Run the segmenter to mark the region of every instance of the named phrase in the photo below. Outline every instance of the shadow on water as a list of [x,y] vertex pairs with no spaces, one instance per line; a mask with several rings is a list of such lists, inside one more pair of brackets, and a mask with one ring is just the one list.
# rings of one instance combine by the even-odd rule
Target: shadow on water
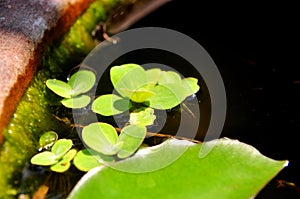
[[[227,95],[227,118],[221,136],[240,140],[255,147],[263,154],[271,158],[280,160],[287,159],[291,162],[256,198],[299,198],[299,190],[277,187],[278,181],[283,180],[294,183],[300,187],[299,170],[300,166],[299,155],[300,148],[297,137],[300,131],[300,70],[294,46],[298,44],[298,32],[296,28],[296,5],[274,3],[264,7],[259,2],[236,3],[204,2],[197,4],[191,1],[175,0],[159,9],[132,26],[132,28],[151,26],[169,28],[184,33],[199,42],[208,52],[216,63],[224,81]],[[200,140],[204,131],[200,130]],[[279,14],[285,11],[285,15]]]

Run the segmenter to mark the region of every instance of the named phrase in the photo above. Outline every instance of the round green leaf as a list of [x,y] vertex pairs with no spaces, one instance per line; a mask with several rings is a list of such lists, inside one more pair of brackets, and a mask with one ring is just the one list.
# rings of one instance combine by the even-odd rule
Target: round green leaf
[[58,163],[53,164],[50,168],[51,170],[57,172],[62,173],[68,170],[71,165],[70,162],[75,156],[77,152],[75,149],[72,149],[66,153],[62,158],[62,159],[57,162]]
[[136,64],[125,64],[120,66],[115,66],[110,69],[110,77],[113,85],[115,88],[118,83],[123,77],[125,75],[130,71],[134,69],[140,70],[139,69],[142,67]]
[[77,153],[77,150],[76,149],[72,149],[68,151],[63,157],[60,162],[64,163],[65,162],[69,162],[74,158]]
[[186,97],[186,92],[184,87],[180,85],[176,84],[162,84],[164,85],[159,85],[155,86],[152,90],[155,94],[153,97],[149,98],[150,106],[151,107],[157,109],[163,110],[170,109],[180,104]]
[[66,98],[70,98],[73,92],[71,86],[64,82],[56,79],[48,79],[46,82],[47,87],[55,93],[60,96]]
[[44,135],[41,136],[39,140],[39,144],[41,148],[45,148],[47,149],[49,148],[57,141],[58,137],[57,133],[53,131],[49,131],[42,134]]
[[112,67],[110,71],[111,80],[114,87],[123,97],[131,97],[126,95],[126,92],[124,92],[124,89],[131,90],[137,90],[147,84],[147,79],[145,70],[140,66],[136,64],[124,64],[124,65]]
[[45,166],[49,166],[55,164],[58,160],[56,158],[57,156],[53,153],[49,151],[46,151],[39,153],[32,157],[31,159],[31,163],[37,165]]
[[147,131],[145,126],[137,125],[131,125],[124,127],[121,131],[121,133],[119,137],[119,142],[123,142],[123,146],[122,144],[121,149],[118,153],[117,156],[120,158],[124,158],[128,157],[134,153],[139,147],[142,143],[146,135],[146,131]]
[[151,125],[153,124],[156,117],[154,114],[154,110],[151,108],[145,108],[147,109],[134,113],[136,112],[130,113],[130,118],[129,120],[130,124],[133,124],[145,126]]
[[75,157],[73,161],[73,162],[77,169],[78,169],[85,172],[89,171],[91,169],[101,165],[95,156],[90,153],[88,149],[84,149],[80,151],[79,151]]
[[92,71],[84,70],[80,70],[72,75],[69,80],[68,83],[73,90],[73,92],[72,96],[76,96],[80,94],[84,93],[90,90],[94,85],[96,80],[96,76],[95,75]]
[[200,88],[198,84],[198,79],[190,77],[188,78],[184,78],[182,81],[182,85],[186,90],[186,95],[189,96],[197,92],[198,92],[198,91]]
[[78,108],[82,108],[86,106],[90,103],[91,99],[89,96],[85,95],[81,95],[71,98],[66,98],[62,100],[61,101],[61,102],[65,107],[70,108],[74,108],[74,109]]
[[147,100],[151,97],[155,95],[155,93],[154,92],[143,89],[133,90],[128,90],[130,89],[121,88],[122,92],[124,92],[127,97],[128,97],[133,101],[139,103],[145,102]]
[[116,154],[118,150],[120,150],[115,147],[115,143],[116,145],[118,140],[118,135],[114,127],[106,123],[102,123],[101,122],[97,123],[93,123],[89,125],[84,127],[82,133],[82,137],[85,144],[92,149],[98,152],[102,153],[106,155],[112,155]]
[[131,108],[133,106],[132,105],[128,98],[123,98],[119,96],[112,94],[106,94],[108,95],[103,95],[99,97],[93,102],[92,106],[92,110],[96,113],[106,116],[109,116],[119,114]]
[[54,153],[56,155],[56,159],[58,160],[64,156],[72,147],[73,143],[72,140],[68,139],[61,139],[57,141],[53,146],[51,150],[53,154]]
[[59,162],[51,166],[50,169],[55,172],[61,173],[65,172],[70,168],[71,164],[70,162],[63,162],[59,161]]
[[163,71],[162,71],[158,68],[151,68],[153,69],[146,70],[146,72],[147,80],[148,84],[155,84],[153,85],[157,84]]
[[[114,165],[99,167],[87,173],[79,182],[68,197],[68,199],[95,198],[107,199],[114,198],[136,198],[151,199],[155,198],[174,199],[193,199],[197,198],[210,199],[244,199],[253,198],[281,169],[287,165],[287,161],[276,161],[266,157],[261,154],[255,149],[248,145],[235,140],[223,139],[218,140],[211,152],[207,154],[204,158],[199,158],[199,152],[204,144],[195,144],[186,141],[171,139],[158,146],[152,147],[139,151],[132,157],[119,162]],[[153,165],[166,165],[166,160],[179,150],[184,150],[181,156],[160,169],[153,170]],[[142,172],[135,172],[139,167]]]
[[180,85],[181,83],[181,78],[179,74],[173,71],[162,71],[162,72],[159,79],[158,84],[176,84]]

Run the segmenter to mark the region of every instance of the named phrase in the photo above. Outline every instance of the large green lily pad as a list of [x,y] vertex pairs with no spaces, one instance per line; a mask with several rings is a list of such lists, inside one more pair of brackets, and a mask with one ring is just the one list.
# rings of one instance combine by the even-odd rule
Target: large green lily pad
[[[221,139],[216,142],[208,142],[207,144],[214,147],[206,155],[199,158],[199,152],[203,144],[196,144],[186,141],[171,139],[158,146],[150,148],[142,149],[134,156],[123,161],[116,163],[113,167],[103,166],[95,168],[86,174],[75,187],[69,196],[68,199],[87,198],[99,198],[103,199],[110,198],[128,198],[151,199],[155,198],[174,199],[193,199],[197,198],[212,199],[248,199],[257,194],[283,167],[287,165],[287,161],[279,161],[273,160],[262,155],[253,147],[235,140],[225,139]],[[161,168],[156,167],[160,165],[165,166]],[[148,172],[134,172],[143,170]]]

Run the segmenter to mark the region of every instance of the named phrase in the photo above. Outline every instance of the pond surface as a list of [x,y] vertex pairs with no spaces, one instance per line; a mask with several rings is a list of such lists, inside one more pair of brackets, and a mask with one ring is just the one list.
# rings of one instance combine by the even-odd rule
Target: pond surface
[[[280,160],[289,159],[290,165],[281,172],[260,194],[257,198],[299,198],[299,191],[289,188],[278,188],[278,180],[283,180],[300,185],[299,171],[300,167],[300,160],[297,153],[300,148],[296,137],[300,129],[300,75],[296,60],[296,54],[291,47],[294,42],[293,27],[285,23],[286,19],[291,20],[293,16],[279,16],[275,9],[274,11],[259,9],[259,5],[231,6],[206,5],[196,6],[194,2],[189,4],[182,0],[175,0],[146,17],[131,27],[158,26],[173,29],[184,33],[198,41],[208,52],[216,63],[222,75],[226,87],[228,107],[226,122],[221,136],[240,140],[255,147],[263,154],[271,158]],[[200,101],[201,117],[197,138],[202,139],[207,128],[210,111],[207,107],[210,103],[209,96],[200,95],[206,90],[205,82],[201,82],[201,93],[197,96]],[[176,132],[178,115],[169,114],[168,123],[173,123],[175,126],[168,126],[168,132],[173,127]],[[25,167],[26,172],[37,172],[32,175],[48,176],[46,171]],[[186,75],[196,74],[188,69],[180,69],[180,60],[176,60],[178,66],[177,70]],[[61,180],[61,176],[49,176],[54,179]],[[279,33],[277,29],[285,29],[285,34]],[[82,173],[73,178],[79,179]],[[127,55],[126,60],[130,60],[130,55]],[[138,54],[131,55],[134,59]],[[196,77],[202,79],[197,73]],[[282,5],[277,5],[277,10]],[[52,189],[57,188],[53,184]]]
[[[207,4],[202,2],[196,5],[196,1],[175,0],[149,15],[131,27],[156,26],[168,28],[182,32],[196,40],[206,49],[213,59],[221,72],[226,87],[228,107],[226,122],[221,136],[240,140],[255,147],[263,154],[274,159],[288,159],[290,163],[261,193],[257,198],[300,198],[299,190],[288,188],[276,188],[280,179],[300,185],[299,171],[300,167],[298,136],[300,129],[300,67],[294,47],[296,43],[296,18],[295,6],[274,3],[265,7],[258,3],[253,2],[242,5],[224,5],[214,2]],[[286,11],[283,16],[282,11]]]

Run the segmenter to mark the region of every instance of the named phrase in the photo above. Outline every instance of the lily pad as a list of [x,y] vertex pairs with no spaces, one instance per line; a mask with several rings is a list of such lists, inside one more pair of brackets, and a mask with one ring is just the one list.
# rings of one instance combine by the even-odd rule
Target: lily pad
[[[187,141],[182,141],[171,139],[156,147],[143,149],[137,152],[134,156],[123,161],[118,162],[113,168],[106,166],[98,167],[88,172],[79,182],[68,197],[69,199],[92,198],[136,198],[151,199],[155,198],[174,199],[214,198],[231,199],[241,198],[246,199],[254,197],[281,169],[287,165],[287,161],[279,161],[273,160],[262,155],[253,147],[235,140],[221,139],[216,142],[213,149],[203,158],[199,158],[199,152],[203,144],[193,144]],[[161,169],[153,170],[153,164],[157,165],[164,164],[167,157],[174,156],[173,152],[181,148],[186,151],[182,155],[172,162]],[[118,170],[118,168],[139,168],[143,168],[146,172],[126,172]]]

